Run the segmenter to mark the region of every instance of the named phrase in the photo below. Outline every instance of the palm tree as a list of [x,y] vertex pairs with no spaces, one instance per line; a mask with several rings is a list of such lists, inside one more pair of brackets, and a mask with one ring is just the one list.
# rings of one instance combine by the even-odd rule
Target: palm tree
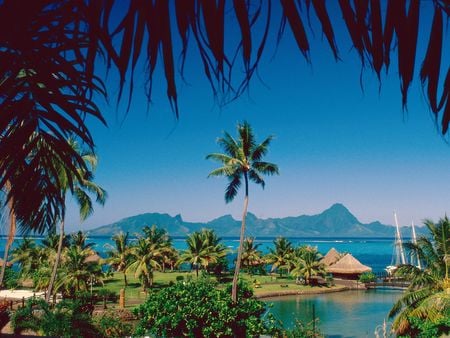
[[[0,274],[0,288],[2,288],[8,259],[9,255],[9,250],[11,246],[15,236],[16,230],[16,218],[13,205],[13,200],[12,198],[7,202],[9,213],[9,228],[7,242],[6,240],[4,251],[4,256]],[[11,186],[8,180],[5,186],[6,191],[11,191]]]
[[410,285],[405,293],[394,305],[390,312],[389,317],[395,317],[393,327],[398,335],[406,334],[411,328],[414,319],[435,323],[445,318],[446,314],[450,312],[450,299],[449,295],[450,285],[449,271],[450,259],[450,219],[446,216],[436,224],[430,220],[425,220],[425,225],[431,234],[429,238],[423,236],[418,239],[416,244],[412,243],[408,243],[407,247],[414,252],[418,252],[425,266],[423,270],[411,265],[400,266],[394,274],[410,281]]
[[220,239],[216,235],[213,230],[205,229],[201,229],[203,230],[194,232],[186,238],[187,249],[182,252],[177,263],[177,264],[190,263],[195,269],[197,278],[198,278],[200,266],[207,269],[210,264],[218,263],[219,259],[226,255],[226,248],[220,243]]
[[321,276],[326,276],[326,270],[325,266],[321,261],[322,255],[318,252],[316,248],[308,247],[304,250],[302,250],[302,254],[294,261],[294,267],[291,272],[292,275],[296,277],[303,277],[307,285],[311,284],[310,283],[311,277],[320,275]]
[[77,292],[88,290],[89,283],[102,278],[104,276],[100,265],[96,262],[87,261],[86,259],[90,254],[90,249],[82,249],[78,246],[72,245],[66,249],[64,255],[64,263],[62,267],[61,277],[58,280],[56,284],[56,290],[62,289],[72,295]]
[[286,269],[289,271],[290,266],[289,264],[292,258],[294,253],[294,249],[290,241],[284,237],[277,237],[274,241],[274,248],[270,248],[268,253],[265,258],[268,264],[272,264],[271,272],[276,271],[274,270],[279,270],[280,276],[282,275],[282,269]]
[[[79,206],[80,217],[82,221],[93,213],[93,206],[90,194],[94,194],[96,198],[97,203],[104,205],[107,195],[105,190],[93,182],[93,174],[97,165],[97,156],[92,152],[82,150],[74,139],[69,139],[67,144],[79,154],[84,162],[83,166],[77,167],[77,175],[69,177],[63,163],[59,160],[57,167],[60,173],[59,178],[62,183],[61,188],[61,193],[65,196],[69,188]],[[46,301],[48,302],[52,294],[54,284],[56,279],[57,271],[61,257],[64,236],[64,213],[60,221],[60,235],[57,254],[50,281],[48,290],[46,294]],[[84,246],[85,237],[81,231],[76,235],[72,237],[72,241],[77,240],[76,236],[80,237],[78,240],[83,242],[79,244]]]
[[253,267],[258,266],[263,264],[262,253],[258,248],[262,244],[255,244],[254,237],[246,237],[244,240],[242,256],[242,266],[250,272]]
[[244,179],[245,193],[244,206],[242,220],[239,245],[232,288],[232,296],[233,302],[237,302],[237,284],[241,262],[245,230],[245,221],[247,213],[248,204],[249,180],[260,185],[264,188],[265,184],[262,175],[273,175],[278,174],[278,166],[272,163],[262,161],[262,158],[267,154],[269,146],[273,138],[272,136],[267,137],[263,142],[257,145],[251,126],[246,122],[238,123],[237,128],[238,139],[236,140],[228,133],[224,131],[224,136],[218,139],[217,143],[222,147],[225,153],[214,153],[210,154],[205,158],[214,160],[222,164],[222,167],[215,169],[207,177],[222,176],[228,177],[229,182],[225,194],[225,199],[226,203],[231,202],[237,194],[239,189]]
[[119,272],[123,272],[124,278],[124,284],[126,288],[128,286],[126,274],[126,270],[129,262],[130,255],[129,236],[128,232],[126,233],[121,232],[111,237],[115,245],[114,247],[108,243],[104,245],[108,249],[107,253],[108,257],[108,263],[112,265],[115,270]]
[[161,269],[161,253],[159,248],[157,244],[152,243],[145,238],[140,237],[137,241],[130,249],[130,262],[125,272],[133,271],[136,278],[141,278],[143,287],[144,291],[145,290],[153,285],[153,273],[154,269]]
[[28,237],[24,237],[20,244],[10,252],[12,256],[11,263],[18,263],[20,270],[20,275],[22,279],[30,277],[32,272],[33,272],[39,268],[40,258],[40,253],[38,248],[34,240]]

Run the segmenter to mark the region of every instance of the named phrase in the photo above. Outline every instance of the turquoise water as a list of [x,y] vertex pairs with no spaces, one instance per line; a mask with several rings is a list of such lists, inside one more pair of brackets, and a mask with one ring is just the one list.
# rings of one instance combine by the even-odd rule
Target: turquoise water
[[268,299],[264,301],[273,304],[269,311],[277,318],[282,320],[284,326],[289,328],[293,327],[296,319],[306,323],[312,321],[314,311],[316,318],[319,318],[318,329],[328,337],[359,337],[375,337],[375,331],[384,321],[388,322],[387,315],[395,301],[400,297],[402,291],[386,290],[369,290],[367,291],[348,291],[317,295],[290,296]]

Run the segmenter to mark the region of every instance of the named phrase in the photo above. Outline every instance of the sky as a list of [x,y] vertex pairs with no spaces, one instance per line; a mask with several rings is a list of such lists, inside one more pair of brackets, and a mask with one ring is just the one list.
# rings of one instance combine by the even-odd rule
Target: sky
[[[276,136],[265,159],[280,167],[280,176],[267,177],[265,190],[254,184],[250,186],[249,211],[261,218],[267,218],[317,214],[337,203],[342,203],[363,223],[377,221],[393,225],[393,211],[397,213],[401,225],[409,225],[412,220],[419,226],[426,217],[436,220],[450,212],[450,146],[437,130],[435,120],[427,106],[418,77],[418,67],[414,75],[415,80],[409,92],[408,111],[402,111],[400,89],[395,60],[387,76],[383,75],[381,87],[375,74],[369,70],[361,71],[361,65],[348,39],[348,33],[340,27],[337,32],[341,61],[335,62],[329,49],[316,26],[315,38],[311,43],[311,65],[302,57],[288,29],[277,49],[273,33],[259,68],[259,78],[254,78],[248,91],[237,100],[223,107],[217,105],[194,52],[190,51],[186,64],[186,83],[179,82],[179,98],[180,116],[177,120],[165,96],[166,87],[161,68],[157,69],[151,106],[144,94],[144,71],[136,80],[134,97],[128,114],[123,105],[116,106],[117,80],[112,76],[106,81],[111,98],[109,103],[98,102],[108,123],[107,128],[95,121],[89,121],[100,163],[95,174],[96,182],[109,192],[105,207],[96,205],[94,214],[84,222],[80,222],[76,205],[69,200],[66,223],[68,231],[85,230],[114,222],[126,217],[148,212],[168,213],[173,216],[180,214],[185,221],[204,222],[228,214],[240,220],[243,204],[242,190],[231,204],[225,204],[224,193],[227,182],[226,178],[207,178],[208,173],[219,165],[204,158],[207,154],[221,151],[215,140],[225,131],[235,134],[236,122],[246,120],[252,125],[258,141],[270,135]],[[419,56],[424,57],[426,28],[420,37]],[[448,35],[444,45],[449,46]],[[422,27],[428,27],[425,19]]]

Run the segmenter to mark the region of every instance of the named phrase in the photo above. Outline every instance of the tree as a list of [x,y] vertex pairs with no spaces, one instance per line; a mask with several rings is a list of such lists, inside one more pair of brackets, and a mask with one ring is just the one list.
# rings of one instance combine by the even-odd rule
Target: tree
[[290,241],[284,237],[278,237],[273,241],[275,248],[270,248],[268,253],[265,258],[268,263],[272,265],[271,272],[278,270],[280,271],[280,277],[282,274],[282,269],[286,269],[289,271],[290,266],[289,265],[294,253],[294,249]]
[[215,169],[207,177],[223,176],[227,177],[229,181],[225,194],[225,199],[226,203],[231,202],[237,194],[239,189],[244,179],[245,195],[239,245],[233,280],[232,297],[233,301],[236,302],[237,292],[237,283],[241,262],[245,230],[245,221],[247,213],[249,189],[249,180],[260,185],[264,188],[265,184],[262,175],[273,175],[278,174],[278,168],[276,164],[262,161],[262,158],[267,154],[269,146],[273,138],[272,136],[267,137],[263,142],[257,145],[251,126],[246,122],[238,123],[237,128],[238,139],[236,140],[225,131],[223,136],[216,141],[223,149],[226,153],[214,153],[210,154],[205,158],[214,160],[222,164],[222,167]]
[[181,254],[177,264],[188,263],[195,267],[196,275],[198,279],[200,266],[206,269],[210,264],[217,263],[221,257],[226,256],[226,249],[220,244],[220,240],[216,235],[213,230],[205,229],[201,229],[203,230],[194,232],[188,236],[186,240],[187,248]]
[[[76,141],[71,138],[68,141],[68,145],[79,154],[83,161],[83,165],[78,166],[76,174],[69,177],[63,162],[59,161],[56,166],[59,171],[59,179],[61,183],[61,194],[65,196],[69,188],[79,207],[80,219],[84,220],[93,213],[93,206],[90,194],[95,195],[97,203],[104,205],[107,197],[106,191],[98,185],[93,182],[94,174],[97,164],[97,156],[92,152],[82,150]],[[52,294],[54,285],[61,256],[64,236],[64,231],[65,215],[63,212],[60,222],[60,235],[57,254],[50,281],[46,296],[48,302]],[[78,235],[81,241],[84,237],[83,244],[85,239],[84,234],[80,231]],[[73,235],[72,241],[77,239]]]
[[262,252],[258,249],[261,243],[255,244],[254,237],[248,237],[244,239],[242,257],[242,266],[251,272],[254,267],[260,266],[264,264],[262,257]]
[[159,248],[157,244],[151,242],[145,238],[140,237],[137,241],[130,249],[130,263],[125,272],[133,271],[136,278],[140,278],[142,282],[143,289],[146,290],[153,285],[153,273],[154,269],[161,269],[161,264],[160,262],[161,258],[161,253]]
[[[92,98],[107,95],[103,82],[105,65],[118,71],[120,79],[118,101],[122,99],[124,90],[128,89],[128,105],[131,101],[136,67],[143,58],[148,68],[149,100],[154,72],[160,58],[166,78],[167,96],[177,117],[179,113],[176,70],[174,65],[175,53],[180,50],[181,65],[180,70],[182,79],[188,48],[196,48],[195,56],[202,62],[204,74],[212,89],[213,95],[225,103],[244,93],[257,71],[271,37],[279,37],[289,28],[301,54],[310,63],[310,42],[312,36],[319,36],[308,27],[321,29],[336,60],[340,58],[338,45],[347,50],[349,42],[334,35],[342,25],[347,28],[354,50],[358,53],[362,67],[374,70],[380,80],[382,71],[388,71],[391,59],[397,55],[397,69],[392,72],[399,77],[403,106],[406,107],[408,92],[417,63],[421,64],[420,77],[429,106],[436,119],[440,121],[443,135],[447,133],[450,120],[450,68],[442,79],[446,65],[441,56],[449,34],[442,24],[448,20],[450,11],[447,0],[421,1],[359,1],[341,0],[336,5],[340,11],[330,12],[330,2],[318,1],[297,2],[284,0],[278,2],[258,1],[248,3],[244,0],[210,2],[197,0],[185,1],[131,1],[124,5],[123,1],[84,1],[34,0],[24,13],[21,2],[6,0],[0,4],[0,110],[3,114],[0,126],[0,190],[10,181],[11,186],[7,200],[12,202],[18,221],[25,226],[41,229],[51,226],[64,210],[64,197],[59,194],[61,187],[51,164],[56,158],[64,162],[68,177],[77,176],[77,167],[84,165],[82,157],[67,146],[67,135],[75,135],[93,151],[94,142],[85,121],[92,117],[104,122],[103,116]],[[429,40],[423,56],[417,54],[419,23],[430,22],[432,28],[423,32]],[[35,132],[47,146],[39,152],[35,151],[36,142],[28,142]],[[273,16],[280,14],[280,28],[273,24]],[[429,10],[421,10],[421,5],[428,6]],[[228,39],[228,32],[232,32],[234,38]],[[176,30],[173,23],[176,17]]]
[[[9,219],[9,226],[8,237],[5,245],[3,263],[1,268],[0,277],[0,288],[3,287],[3,283],[7,265],[9,254],[9,250],[13,242],[16,231],[16,218],[15,213],[13,207],[13,200],[12,198],[8,201]],[[8,180],[5,184],[6,191],[10,191],[11,187]]]
[[134,311],[140,321],[135,334],[138,336],[177,337],[185,336],[196,337],[254,337],[266,334],[271,335],[276,333],[275,322],[270,314],[265,318],[266,307],[265,303],[254,298],[252,290],[246,284],[240,284],[238,303],[231,302],[229,286],[227,289],[218,288],[208,280],[200,280],[184,282],[150,293],[146,301]]
[[61,270],[61,275],[56,284],[56,290],[62,289],[71,295],[81,291],[87,291],[89,283],[92,283],[103,277],[103,273],[101,267],[98,263],[87,260],[91,252],[89,249],[83,249],[76,245],[72,245],[64,251],[64,263]]
[[130,255],[129,236],[128,232],[126,233],[121,232],[111,237],[115,245],[114,247],[108,243],[104,246],[108,249],[107,253],[108,257],[108,263],[117,271],[123,273],[124,279],[124,284],[126,288],[128,286],[126,274],[126,270],[130,260]]
[[303,277],[307,285],[310,285],[311,277],[319,275],[324,276],[326,275],[326,271],[325,266],[321,261],[322,255],[318,252],[316,248],[309,247],[303,251],[302,255],[294,260],[294,267],[291,272],[292,275],[296,277]]
[[34,240],[28,237],[24,237],[20,244],[10,252],[12,256],[11,263],[18,263],[20,270],[20,274],[21,278],[26,278],[31,276],[31,273],[39,267],[39,251]]
[[430,238],[423,236],[417,240],[417,244],[411,243],[407,245],[408,249],[418,253],[425,266],[423,270],[411,265],[400,266],[395,273],[396,276],[402,277],[410,281],[410,285],[405,293],[394,305],[389,314],[390,317],[395,317],[393,327],[397,334],[401,335],[406,333],[413,332],[413,325],[416,329],[420,324],[426,322],[439,326],[435,336],[449,333],[450,329],[448,321],[450,310],[450,297],[449,293],[450,285],[449,273],[450,257],[450,219],[446,216],[435,223],[430,220],[425,220],[425,225],[428,229],[430,233]]

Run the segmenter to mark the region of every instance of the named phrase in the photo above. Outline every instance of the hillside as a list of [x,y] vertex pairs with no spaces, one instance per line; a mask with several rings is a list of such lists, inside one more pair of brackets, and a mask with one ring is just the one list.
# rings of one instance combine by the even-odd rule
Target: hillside
[[[384,225],[377,221],[367,224],[361,223],[343,204],[335,204],[328,209],[317,215],[302,215],[293,217],[260,219],[248,212],[246,233],[248,236],[265,237],[285,236],[292,237],[394,237],[394,227],[390,225]],[[108,225],[102,226],[88,231],[90,236],[110,236],[121,231],[127,231],[131,234],[140,233],[142,228],[146,225],[150,226],[154,224],[167,230],[171,236],[184,236],[203,228],[209,228],[215,230],[219,236],[226,236],[233,237],[238,236],[241,222],[230,215],[225,215],[205,223],[199,223],[185,222],[180,215],[173,216],[157,213],[147,213],[126,218]],[[410,228],[405,226],[402,230],[403,236],[410,237]],[[417,233],[421,233],[422,228],[417,228]]]

